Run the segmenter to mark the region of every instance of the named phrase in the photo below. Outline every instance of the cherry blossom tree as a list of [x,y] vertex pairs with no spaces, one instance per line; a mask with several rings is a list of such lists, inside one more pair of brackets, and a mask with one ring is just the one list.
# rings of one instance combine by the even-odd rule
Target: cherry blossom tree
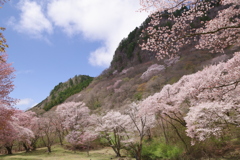
[[17,134],[17,130],[15,128],[13,114],[14,116],[15,110],[12,108],[0,107],[0,114],[1,122],[0,120],[1,125],[0,134],[0,145],[5,147],[7,150],[8,154],[12,154],[12,151],[13,143],[16,138]]
[[87,154],[89,157],[89,154],[90,142],[94,141],[98,136],[98,134],[92,129],[94,128],[85,128],[85,131],[76,131],[74,130],[69,133],[66,137],[66,140],[71,144],[76,147],[77,146],[81,145],[85,145],[87,150]]
[[14,110],[11,108],[4,107],[0,107],[0,132],[6,130],[8,126],[6,125],[8,125],[8,121],[11,120],[12,120],[12,115],[14,114]]
[[[8,57],[5,50],[8,46],[6,43],[6,39],[0,31],[0,144],[3,144],[6,148],[8,152],[8,154],[12,154],[12,151],[11,151],[13,143],[14,131],[14,126],[13,121],[14,123],[13,117],[15,110],[11,108],[8,108],[16,103],[16,100],[10,97],[9,96],[10,92],[13,90],[14,86],[12,81],[14,77],[13,73],[15,68],[11,67],[11,63],[7,63],[7,59]],[[0,30],[3,31],[6,29],[1,27],[0,26]],[[2,4],[7,1],[3,0],[0,3]]]
[[[10,106],[14,105],[16,101],[13,98],[9,97],[9,93],[13,90],[14,86],[12,81],[14,77],[13,71],[14,73],[14,69],[15,68],[11,67],[11,63],[7,63],[7,59],[8,57],[6,53],[6,48],[8,48],[8,46],[6,42],[6,39],[1,32],[0,33],[0,87],[0,107],[5,106]],[[0,28],[0,32],[1,31],[3,31],[6,29],[1,27]],[[0,0],[0,4],[2,4],[7,1],[3,0],[1,2]]]
[[[173,58],[183,46],[191,43],[197,40],[196,49],[209,49],[213,52],[223,52],[228,46],[235,45],[239,46],[240,38],[240,21],[239,17],[240,13],[239,4],[239,0],[215,0],[211,1],[207,0],[167,0],[140,0],[143,10],[151,11],[151,20],[148,27],[143,32],[142,36],[149,36],[148,40],[141,45],[142,49],[157,52],[157,58],[160,59],[167,57]],[[219,11],[215,11],[219,4],[223,6]],[[209,11],[213,11],[214,15],[208,15]],[[207,19],[203,19],[209,16],[211,20]],[[181,14],[176,15],[177,11]]]
[[10,92],[13,90],[14,86],[12,81],[14,77],[13,73],[14,71],[14,70],[11,66],[11,64],[7,63],[7,54],[5,53],[1,53],[0,51],[0,86],[1,84],[0,93],[0,102],[1,106],[11,106],[15,104],[16,100],[10,97],[9,96]]
[[63,123],[64,127],[70,131],[73,130],[77,130],[83,128],[89,123],[88,118],[90,115],[90,111],[88,107],[86,107],[85,103],[81,102],[66,102],[68,103],[64,103],[58,106],[56,112],[64,118],[65,120]]
[[93,132],[93,128],[92,127],[94,123],[93,122],[92,116],[90,116],[90,111],[88,107],[86,107],[85,103],[81,102],[68,102],[62,104],[58,106],[56,111],[59,116],[65,121],[61,122],[65,129],[67,129],[69,133],[66,137],[66,140],[75,148],[79,145],[86,145],[89,150],[89,143],[95,139],[96,139],[97,135]]
[[48,152],[52,152],[51,148],[54,143],[55,137],[55,127],[52,122],[53,119],[50,117],[43,117],[39,118],[37,123],[38,123],[39,134],[42,141],[47,148]]
[[128,127],[130,122],[130,117],[127,115],[121,114],[120,112],[110,110],[112,111],[107,112],[104,116],[99,116],[96,118],[95,125],[97,126],[96,128],[96,132],[99,132],[100,136],[105,139],[106,139],[109,145],[110,146],[111,146],[115,153],[117,157],[121,157],[121,148],[122,150],[124,146],[123,141],[126,140],[126,135],[125,137],[126,131],[126,127]]
[[31,140],[35,138],[34,134],[32,130],[32,122],[34,119],[36,115],[36,113],[31,111],[24,112],[20,110],[15,110],[17,111],[14,116],[17,118],[17,122],[19,126],[21,131],[19,133],[18,138],[18,142],[21,142],[27,153],[29,150],[30,152]]
[[32,117],[29,128],[30,128],[34,135],[33,139],[32,137],[31,139],[30,148],[32,151],[35,150],[36,150],[36,144],[39,139],[41,135],[40,129],[39,127],[39,123],[38,125],[39,121],[39,118],[37,116],[33,116],[35,117]]
[[[182,77],[178,82],[172,85],[166,85],[161,92],[147,98],[143,103],[143,111],[149,109],[150,112],[160,114],[162,119],[169,120],[173,120],[187,127],[187,135],[194,139],[203,141],[212,135],[216,136],[220,134],[227,124],[238,126],[238,119],[239,109],[238,111],[239,98],[235,95],[239,95],[239,53],[235,53],[234,58],[225,63],[210,66],[194,74]],[[238,0],[217,0],[213,1],[203,0],[199,1],[195,0],[140,0],[143,10],[151,12],[151,19],[146,30],[144,30],[142,36],[149,36],[148,40],[141,45],[142,49],[157,52],[157,58],[162,59],[167,56],[171,58],[175,57],[182,47],[196,41],[195,45],[196,49],[207,49],[213,52],[223,52],[228,46],[239,46],[240,38],[240,9]]]
[[195,78],[203,79],[201,85],[196,85],[197,81],[195,81],[190,85],[194,86],[189,94],[189,96],[191,99],[192,106],[189,111],[185,119],[187,126],[187,135],[193,139],[193,144],[195,140],[203,141],[211,136],[217,136],[221,135],[223,130],[227,128],[228,125],[239,127],[240,121],[239,113],[240,113],[239,107],[240,101],[239,97],[240,89],[240,72],[240,52],[237,52],[232,59],[228,60],[226,63],[222,63],[208,67],[201,71],[195,74]]
[[66,130],[63,123],[64,123],[65,120],[63,116],[62,115],[53,113],[54,114],[49,115],[53,118],[53,121],[52,122],[55,127],[56,131],[56,135],[58,136],[60,144],[63,145],[63,141],[64,137],[66,134]]
[[147,112],[143,112],[143,110],[140,114],[140,110],[142,106],[137,103],[133,102],[129,107],[129,109],[126,113],[126,115],[128,115],[130,119],[130,121],[126,127],[125,136],[128,138],[125,140],[126,146],[127,148],[132,150],[135,154],[135,158],[138,160],[141,160],[142,158],[142,149],[144,136],[145,137],[149,135],[149,130],[155,126],[155,116],[156,115],[150,114]]
[[[13,108],[5,108],[4,112],[8,115],[9,115],[8,119],[6,120],[4,128],[0,130],[0,144],[6,148],[8,153],[8,154],[12,154],[12,148],[14,144],[14,142],[22,142],[27,145],[30,144],[30,139],[34,137],[34,135],[33,133],[26,125],[27,122],[26,117],[27,114],[20,110],[17,110]],[[2,106],[1,111],[3,111],[3,107]]]
[[[203,141],[211,136],[217,136],[221,135],[223,130],[227,129],[229,125],[237,127],[239,126],[239,108],[240,100],[239,98],[240,88],[239,84],[240,80],[240,53],[236,52],[233,58],[226,62],[222,62],[216,65],[209,66],[202,70],[190,75],[183,76],[179,81],[174,84],[164,86],[160,92],[150,96],[141,102],[142,107],[139,112],[147,112],[150,114],[157,114],[161,118],[170,123],[174,127],[171,122],[174,121],[186,127],[187,135],[193,139],[193,143],[196,141]],[[176,129],[176,133],[179,134],[177,131]]]
[[148,97],[139,104],[141,107],[139,111],[140,114],[144,114],[146,113],[156,115],[158,124],[162,129],[159,133],[163,132],[166,142],[168,142],[168,139],[165,124],[169,124],[173,129],[179,138],[185,146],[186,150],[188,150],[188,146],[186,141],[185,141],[183,137],[185,133],[181,133],[179,130],[179,127],[186,127],[186,123],[184,119],[184,117],[187,112],[189,107],[188,97],[189,89],[191,88],[183,87],[187,84],[192,81],[191,76],[183,76],[179,81],[174,84],[170,85],[168,84],[164,86],[160,92]]

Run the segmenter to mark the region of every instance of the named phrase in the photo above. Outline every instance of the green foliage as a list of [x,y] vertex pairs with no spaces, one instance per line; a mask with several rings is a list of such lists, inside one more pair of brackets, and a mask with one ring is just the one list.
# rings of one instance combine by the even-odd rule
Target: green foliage
[[193,28],[197,28],[197,26],[192,22],[191,24],[190,22],[190,27]]
[[177,10],[174,12],[173,13],[173,14],[175,17],[182,16],[182,13],[187,10],[189,9],[185,6],[181,8],[182,9]]
[[177,82],[180,78],[178,77],[172,77],[168,82],[169,84],[173,84]]
[[143,145],[142,152],[142,156],[144,160],[148,160],[165,159],[173,159],[178,157],[182,154],[183,150],[180,148],[174,145],[168,145],[164,143],[160,143],[159,140],[153,140],[149,142],[145,142]]
[[70,77],[69,82],[70,86],[71,86],[75,85],[73,83],[73,81]]
[[129,48],[130,43],[134,42],[135,38],[136,40],[136,35],[138,28],[137,26],[133,31],[129,33],[128,37],[123,39],[120,43],[118,49],[119,47],[120,51],[122,51],[127,48]]
[[98,101],[94,101],[93,108],[93,109],[97,109],[97,108],[101,107],[101,102],[97,100]]
[[[140,28],[136,27],[133,31],[129,33],[128,37],[123,39],[120,43],[118,47],[118,49],[126,54],[128,59],[131,59],[133,56],[133,52],[137,44],[137,40],[138,41],[143,27],[141,26]],[[120,58],[119,60],[119,57],[115,57],[117,58],[114,58],[114,62],[122,62]],[[142,25],[146,25],[145,23]]]
[[126,77],[122,79],[125,83],[126,82],[130,81],[130,78],[128,77]]
[[50,95],[52,95],[57,91],[63,87],[65,85],[61,82],[56,86],[54,88],[50,93]]
[[169,14],[167,10],[165,10],[165,11],[161,13],[161,17],[167,19],[169,18],[170,14],[170,12]]
[[142,93],[138,92],[134,94],[134,99],[138,101],[142,99]]
[[201,17],[200,16],[200,21],[210,21],[211,19],[209,16],[205,15]]
[[85,88],[92,82],[93,78],[93,77],[81,75],[79,78],[75,79],[77,78],[73,79],[76,81],[75,84],[71,78],[67,83],[60,83],[56,86],[54,88],[51,92],[50,94],[51,100],[45,104],[44,109],[46,111],[50,110],[53,107],[64,102],[70,96],[80,92],[81,91]]
[[135,48],[136,44],[136,42],[132,42],[128,44],[127,48],[127,52],[126,52],[128,59],[131,59],[133,56],[133,52]]
[[113,59],[113,62],[117,62],[122,63],[123,61],[122,56],[120,55],[115,55]]
[[91,96],[87,104],[87,105],[89,108],[94,110],[100,107],[101,107],[101,100],[100,102],[99,97],[93,96]]
[[142,29],[146,28],[150,22],[152,18],[152,17],[149,16],[141,25],[140,27],[140,31],[142,31]]

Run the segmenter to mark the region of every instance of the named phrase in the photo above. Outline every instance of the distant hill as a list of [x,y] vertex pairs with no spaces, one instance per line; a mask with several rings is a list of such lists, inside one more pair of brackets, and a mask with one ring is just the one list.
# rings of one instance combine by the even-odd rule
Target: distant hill
[[75,77],[71,78],[66,82],[63,83],[61,82],[53,88],[53,89],[48,97],[40,103],[33,107],[31,110],[38,112],[36,113],[41,113],[49,110],[55,106],[60,104],[64,102],[67,98],[75,94],[80,92],[84,89],[92,82],[93,78],[93,77],[88,76],[84,75],[76,75]]

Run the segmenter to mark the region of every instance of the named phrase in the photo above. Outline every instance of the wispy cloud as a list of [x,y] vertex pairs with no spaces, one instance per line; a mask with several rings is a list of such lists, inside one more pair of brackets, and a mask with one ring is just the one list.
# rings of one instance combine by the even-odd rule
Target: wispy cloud
[[30,74],[34,72],[33,70],[19,70],[21,71],[16,71],[15,75],[16,73],[16,75],[25,74]]
[[16,19],[16,17],[12,17],[10,18],[8,23],[18,32],[27,34],[35,38],[40,38],[44,39],[43,33],[46,33],[51,34],[53,30],[53,27],[51,23],[44,14],[42,4],[37,3],[37,1],[24,0],[20,0],[20,1],[17,6],[17,8],[21,11],[19,19]]

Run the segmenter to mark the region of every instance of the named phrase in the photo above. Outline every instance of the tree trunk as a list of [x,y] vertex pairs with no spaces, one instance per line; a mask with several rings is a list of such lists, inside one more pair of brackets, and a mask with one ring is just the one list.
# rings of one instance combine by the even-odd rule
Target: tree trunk
[[113,147],[112,148],[114,151],[116,155],[116,157],[121,157],[120,150],[116,149],[118,148]]
[[58,130],[57,132],[56,130],[59,140],[61,147],[63,144],[62,137],[63,137],[61,133],[62,132]]
[[39,138],[39,136],[35,136],[35,138],[31,140],[31,142],[30,147],[32,151],[35,151],[37,147],[36,148],[36,144]]
[[142,145],[141,143],[138,147],[137,152],[137,160],[141,160],[142,159],[142,155],[141,157],[142,153],[141,154],[142,150]]
[[12,146],[7,146],[5,147],[7,151],[7,154],[10,155],[12,154]]
[[30,147],[28,147],[24,142],[23,145],[24,149],[25,147],[26,152],[29,152],[30,151]]
[[165,143],[168,144],[169,144],[168,138],[166,132],[165,126],[164,125],[162,117],[161,120],[161,127],[162,125],[163,132],[165,139]]
[[90,148],[89,140],[87,143],[87,154],[88,158],[90,156],[89,152]]
[[51,146],[47,146],[48,152],[51,153]]
[[36,148],[36,144],[32,144],[31,146],[31,150],[34,151],[35,151],[37,147]]

